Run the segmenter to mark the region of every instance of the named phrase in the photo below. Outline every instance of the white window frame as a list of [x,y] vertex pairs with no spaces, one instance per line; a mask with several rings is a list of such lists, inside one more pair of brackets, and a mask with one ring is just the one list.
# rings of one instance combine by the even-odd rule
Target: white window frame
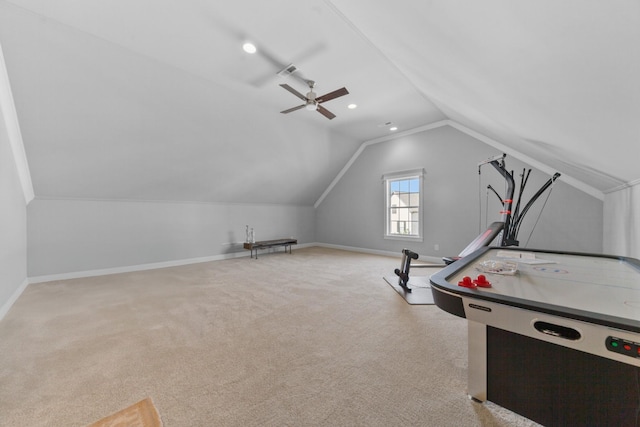
[[[384,226],[384,239],[414,241],[423,242],[424,218],[424,201],[424,177],[425,173],[424,169],[414,169],[411,170],[389,173],[382,175],[383,188]],[[418,234],[406,235],[391,232],[391,223],[390,212],[393,207],[390,198],[391,193],[390,188],[391,182],[399,180],[415,179],[416,177],[419,181],[418,212]]]

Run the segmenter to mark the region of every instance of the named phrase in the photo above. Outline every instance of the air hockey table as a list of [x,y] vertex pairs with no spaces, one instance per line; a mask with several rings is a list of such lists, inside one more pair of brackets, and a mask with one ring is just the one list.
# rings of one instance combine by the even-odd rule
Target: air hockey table
[[640,414],[640,260],[603,255],[506,248],[484,247],[441,270],[429,278],[435,305],[448,312],[468,320],[468,395],[476,401],[488,400],[546,426],[638,426]]

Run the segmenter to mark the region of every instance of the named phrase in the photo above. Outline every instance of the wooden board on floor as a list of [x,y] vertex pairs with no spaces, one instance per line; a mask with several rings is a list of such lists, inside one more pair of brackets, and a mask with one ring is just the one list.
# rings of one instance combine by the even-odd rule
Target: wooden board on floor
[[384,277],[384,279],[396,292],[406,300],[406,302],[412,305],[432,305],[434,302],[429,281],[429,276],[425,276],[411,277],[409,280],[409,287],[413,292],[407,292],[398,284],[399,278],[395,276]]
[[149,397],[139,402],[102,419],[87,427],[117,427],[121,426],[134,427],[162,427],[162,422],[155,406]]

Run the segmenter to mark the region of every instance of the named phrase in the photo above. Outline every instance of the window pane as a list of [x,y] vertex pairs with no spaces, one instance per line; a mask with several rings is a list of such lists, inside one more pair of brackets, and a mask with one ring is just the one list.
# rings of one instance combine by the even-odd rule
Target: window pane
[[409,181],[409,184],[410,192],[415,193],[419,192],[419,180],[417,179],[413,179]]
[[419,222],[417,221],[410,221],[409,224],[412,231],[412,234],[419,234]]
[[416,219],[417,216],[415,212],[408,208],[392,208],[390,212],[390,225],[389,230],[391,234],[406,235],[419,235],[419,223]]

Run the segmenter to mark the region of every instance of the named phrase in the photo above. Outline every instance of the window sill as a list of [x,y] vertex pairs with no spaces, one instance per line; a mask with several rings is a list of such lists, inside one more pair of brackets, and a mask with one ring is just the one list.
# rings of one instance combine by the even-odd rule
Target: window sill
[[387,240],[411,241],[416,242],[422,242],[423,240],[422,236],[412,236],[392,235],[384,235],[384,239]]

